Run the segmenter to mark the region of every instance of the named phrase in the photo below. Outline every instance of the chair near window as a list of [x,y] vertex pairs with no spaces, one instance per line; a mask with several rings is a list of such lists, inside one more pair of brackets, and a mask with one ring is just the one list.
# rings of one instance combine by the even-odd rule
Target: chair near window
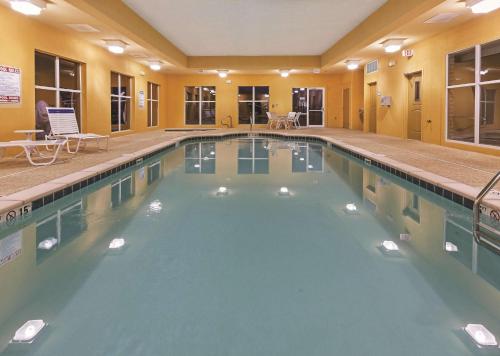
[[273,129],[273,125],[274,123],[276,130],[278,127],[279,119],[276,115],[275,113],[267,112],[266,113],[266,114],[268,118],[267,128],[269,129]]

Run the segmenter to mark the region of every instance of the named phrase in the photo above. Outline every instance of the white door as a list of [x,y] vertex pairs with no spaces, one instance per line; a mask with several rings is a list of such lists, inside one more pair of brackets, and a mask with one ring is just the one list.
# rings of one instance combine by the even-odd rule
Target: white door
[[325,88],[292,88],[292,107],[294,112],[301,112],[302,114],[299,120],[302,127],[324,127],[324,96]]

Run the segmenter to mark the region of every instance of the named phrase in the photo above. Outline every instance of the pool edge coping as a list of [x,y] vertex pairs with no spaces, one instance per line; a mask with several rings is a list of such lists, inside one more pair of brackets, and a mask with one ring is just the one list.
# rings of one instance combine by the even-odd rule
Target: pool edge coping
[[[337,149],[351,156],[361,160],[367,165],[379,168],[390,174],[400,178],[465,207],[471,210],[475,198],[481,189],[427,171],[387,157],[383,154],[378,154],[346,143],[339,139],[321,135],[290,132],[255,131],[215,132],[214,131],[198,132],[167,140],[163,142],[137,151],[133,153],[124,153],[118,157],[81,170],[23,190],[4,196],[0,197],[0,215],[12,212],[17,213],[17,209],[21,209],[30,204],[32,212],[61,198],[93,184],[118,172],[141,163],[144,160],[166,151],[171,148],[176,148],[186,142],[202,139],[221,138],[254,137],[287,138],[294,139],[315,140]],[[491,193],[483,202],[483,206],[493,210],[500,211],[500,196]]]

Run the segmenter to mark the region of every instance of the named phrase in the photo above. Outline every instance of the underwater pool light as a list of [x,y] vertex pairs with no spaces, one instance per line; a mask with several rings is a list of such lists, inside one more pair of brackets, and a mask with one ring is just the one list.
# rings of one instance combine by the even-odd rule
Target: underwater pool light
[[399,251],[399,249],[398,245],[394,242],[390,240],[385,240],[384,242],[383,240],[382,246],[385,250],[389,252],[392,251]]
[[116,238],[112,240],[109,245],[109,249],[118,249],[122,248],[125,244],[125,240],[122,238]]
[[159,200],[155,200],[149,204],[149,210],[152,212],[156,213],[160,213],[162,210],[162,204]]
[[357,206],[353,203],[347,203],[345,207],[346,211],[351,212],[356,212],[357,210]]
[[468,324],[464,329],[467,334],[471,337],[478,346],[484,346],[489,347],[498,346],[498,344],[495,337],[486,327],[481,324]]
[[44,250],[48,250],[52,249],[56,244],[57,246],[58,241],[56,238],[52,237],[49,238],[42,241],[38,244],[38,249]]
[[279,194],[282,195],[289,195],[289,191],[287,187],[281,187],[280,190]]
[[11,343],[32,343],[35,338],[46,325],[46,323],[42,320],[29,320],[22,325],[15,333],[14,337],[12,338]]
[[454,244],[451,242],[447,242],[449,241],[445,242],[445,250],[449,252],[458,252],[458,247]]
[[229,192],[228,191],[227,187],[222,186],[220,187],[219,187],[217,191],[217,195],[225,195]]

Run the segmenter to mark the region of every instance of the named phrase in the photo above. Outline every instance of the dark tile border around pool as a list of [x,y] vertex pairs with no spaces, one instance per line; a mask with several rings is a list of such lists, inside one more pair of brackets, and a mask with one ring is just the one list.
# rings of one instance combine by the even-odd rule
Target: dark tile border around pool
[[473,201],[461,195],[438,186],[434,184],[411,175],[403,171],[380,162],[375,159],[367,157],[334,143],[318,137],[310,136],[289,135],[272,133],[256,132],[237,133],[193,136],[184,138],[153,151],[141,157],[135,157],[129,161],[120,165],[75,183],[70,186],[64,188],[48,194],[31,202],[33,211],[50,204],[64,197],[100,181],[101,180],[133,166],[139,165],[144,161],[157,155],[178,147],[183,144],[192,142],[209,141],[221,141],[233,138],[248,137],[255,137],[272,138],[290,140],[299,140],[307,142],[318,143],[338,150],[356,159],[369,166],[376,167],[390,174],[405,180],[442,197],[446,199],[470,209],[473,207]]

